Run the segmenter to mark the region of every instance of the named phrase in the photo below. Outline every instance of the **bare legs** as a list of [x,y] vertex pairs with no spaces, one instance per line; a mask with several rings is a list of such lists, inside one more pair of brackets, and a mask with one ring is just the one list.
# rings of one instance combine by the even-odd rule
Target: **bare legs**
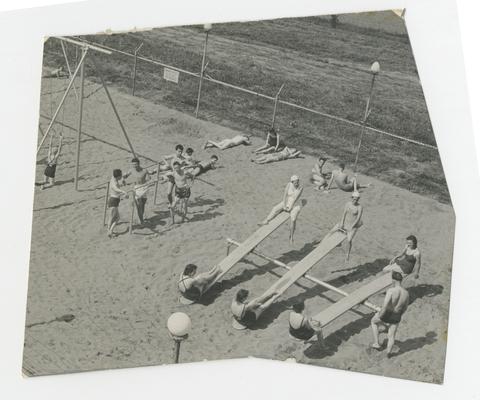
[[379,342],[379,324],[384,325],[388,327],[387,338],[388,339],[387,346],[387,356],[391,356],[395,340],[396,333],[398,328],[398,324],[387,324],[380,320],[378,312],[372,319],[371,324],[374,339],[374,343],[372,344],[372,348],[379,350],[381,349],[381,345]]
[[108,230],[108,237],[112,238],[115,235],[113,231],[119,220],[120,215],[119,217],[118,207],[111,207],[107,226]]

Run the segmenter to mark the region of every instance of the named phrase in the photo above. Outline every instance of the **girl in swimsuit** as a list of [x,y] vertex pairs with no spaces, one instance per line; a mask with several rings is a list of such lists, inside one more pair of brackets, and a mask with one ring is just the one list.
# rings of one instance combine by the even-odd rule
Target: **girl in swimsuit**
[[362,220],[361,220],[363,212],[363,207],[359,204],[360,194],[356,191],[352,193],[352,200],[346,204],[344,210],[341,222],[335,225],[333,229],[329,233],[329,235],[336,231],[341,230],[345,230],[347,237],[346,236],[347,243],[347,252],[345,262],[348,262],[352,246],[352,242],[358,230],[363,224]]
[[54,186],[55,182],[55,178],[57,163],[61,152],[63,140],[63,136],[61,133],[59,136],[59,143],[57,148],[52,148],[53,134],[50,138],[50,140],[47,158],[47,165],[44,172],[44,180],[39,190],[47,189],[46,188]]
[[309,340],[315,333],[314,329],[310,325],[308,318],[304,314],[305,305],[303,301],[302,301],[293,305],[293,310],[289,316],[289,331],[290,335],[297,339],[304,340]]
[[221,271],[220,269],[215,266],[210,271],[196,275],[197,270],[197,266],[193,264],[188,264],[185,268],[180,278],[178,283],[178,287],[183,297],[189,300],[194,301],[198,301],[206,287],[212,283],[216,278]]
[[326,174],[322,172],[322,169],[326,161],[326,158],[320,157],[312,169],[311,177],[311,181],[314,185],[316,190],[321,190],[326,189],[327,185],[327,178]]
[[395,271],[401,273],[403,278],[404,278],[412,274],[414,275],[415,279],[418,279],[421,266],[421,255],[420,251],[417,246],[417,238],[413,235],[411,235],[406,238],[406,245],[402,252],[397,256],[392,259],[389,264],[382,271],[387,272]]
[[264,295],[249,302],[246,301],[249,294],[248,290],[244,289],[240,289],[237,293],[231,305],[231,309],[234,320],[234,327],[241,329],[252,326],[256,321],[256,315],[255,311],[262,306],[267,306],[268,301],[274,299],[277,294],[276,292]]
[[264,145],[254,151],[254,153],[259,154],[263,154],[280,151],[285,147],[284,143],[281,141],[280,136],[276,130],[272,126],[267,133],[266,141]]

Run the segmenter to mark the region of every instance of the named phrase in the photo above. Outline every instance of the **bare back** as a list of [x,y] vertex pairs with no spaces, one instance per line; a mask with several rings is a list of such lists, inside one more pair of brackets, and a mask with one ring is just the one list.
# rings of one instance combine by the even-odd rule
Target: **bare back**
[[387,310],[402,314],[406,311],[409,303],[409,294],[407,290],[400,286],[396,286],[387,290],[387,296],[389,299],[387,306]]

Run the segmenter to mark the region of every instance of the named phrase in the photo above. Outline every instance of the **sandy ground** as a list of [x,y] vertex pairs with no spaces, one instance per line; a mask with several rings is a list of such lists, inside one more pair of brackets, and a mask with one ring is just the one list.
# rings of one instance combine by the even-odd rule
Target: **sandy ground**
[[[179,304],[176,282],[186,263],[194,262],[204,271],[226,256],[226,237],[242,241],[254,232],[257,224],[281,198],[284,186],[293,172],[301,177],[307,202],[299,217],[295,245],[288,244],[288,225],[281,227],[259,246],[258,250],[291,265],[302,259],[339,219],[348,195],[336,189],[326,194],[314,191],[307,181],[314,159],[309,157],[261,166],[250,163],[251,150],[262,143],[256,138],[252,147],[239,147],[221,152],[201,149],[205,139],[232,137],[238,132],[111,90],[134,146],[145,166],[172,152],[177,142],[193,147],[199,160],[218,153],[220,168],[205,175],[193,185],[189,222],[169,227],[164,186],[155,207],[151,193],[147,207],[148,227],[137,227],[132,235],[128,235],[129,201],[123,201],[120,208],[123,224],[119,226],[120,236],[110,241],[102,224],[105,184],[114,168],[128,169],[131,156],[105,94],[90,82],[86,89],[85,111],[82,143],[80,192],[73,190],[75,131],[64,127],[65,147],[57,171],[57,187],[35,192],[24,358],[24,369],[35,375],[172,363],[173,344],[167,333],[166,320],[175,311],[188,312],[193,322],[189,339],[182,344],[181,362],[254,356],[282,360],[292,357],[303,363],[439,383],[443,380],[454,229],[454,213],[451,207],[371,178],[360,176],[360,182],[371,182],[374,186],[363,191],[364,223],[356,238],[350,263],[345,267],[343,249],[336,249],[311,270],[311,274],[347,291],[352,291],[377,277],[392,255],[401,249],[408,234],[416,233],[423,256],[423,268],[419,280],[408,283],[412,302],[398,331],[398,356],[388,360],[383,352],[372,352],[368,348],[372,340],[369,324],[372,314],[363,305],[344,315],[326,328],[327,349],[290,340],[287,332],[289,307],[296,300],[305,299],[308,313],[317,313],[340,298],[337,294],[321,289],[303,280],[288,290],[282,300],[265,312],[255,330],[235,331],[231,326],[230,302],[239,287],[248,288],[255,297],[273,284],[285,271],[252,255],[241,262],[203,300],[203,304],[184,306]],[[76,128],[76,101],[73,93],[68,99],[63,123]],[[65,86],[65,79],[44,79],[42,93],[60,90]],[[50,100],[58,101],[61,94],[43,95],[41,115],[51,115]],[[42,179],[46,150],[41,150],[37,164],[37,183]],[[66,313],[76,317],[70,322],[54,321]],[[371,301],[380,304],[383,296],[374,296]],[[41,117],[41,124],[44,129],[48,122]]]

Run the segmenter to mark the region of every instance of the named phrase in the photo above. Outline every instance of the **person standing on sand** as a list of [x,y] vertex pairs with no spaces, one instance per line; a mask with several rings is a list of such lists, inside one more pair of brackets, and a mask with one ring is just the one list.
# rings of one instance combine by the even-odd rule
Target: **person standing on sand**
[[272,220],[279,214],[283,211],[290,213],[290,234],[289,239],[292,244],[293,242],[294,234],[296,226],[296,220],[301,209],[301,205],[295,204],[300,197],[304,189],[300,185],[300,181],[297,175],[293,175],[288,183],[285,188],[283,198],[281,202],[274,206],[270,213],[265,220],[264,220],[258,225],[266,225]]
[[164,159],[166,163],[170,166],[170,169],[173,169],[173,162],[178,162],[182,166],[185,162],[185,158],[183,154],[184,147],[180,144],[177,144],[175,148],[175,153],[170,155],[164,156]]
[[327,185],[327,176],[322,170],[327,159],[323,157],[319,157],[317,161],[314,165],[312,169],[311,177],[310,181],[314,185],[316,190],[322,190],[326,189]]
[[259,148],[254,151],[254,153],[259,154],[263,154],[280,151],[286,146],[282,140],[281,142],[280,136],[276,130],[272,127],[267,131],[267,135],[265,144]]
[[355,192],[361,188],[365,188],[370,186],[370,184],[364,185],[366,186],[361,186],[358,184],[356,176],[352,177],[348,176],[348,175],[345,171],[345,166],[344,162],[339,164],[339,169],[333,171],[329,182],[325,192],[328,193],[334,181],[339,189],[343,191],[350,192]]
[[224,139],[219,142],[215,142],[210,140],[207,140],[203,148],[205,149],[213,147],[218,148],[221,150],[223,150],[240,145],[250,145],[250,137],[242,134],[243,135],[238,135],[230,139]]
[[119,169],[114,169],[112,177],[109,184],[109,195],[108,199],[107,206],[110,210],[107,226],[108,230],[108,237],[111,238],[115,236],[114,229],[120,218],[120,215],[118,209],[121,197],[124,196],[128,199],[128,194],[124,191],[119,188],[120,183],[122,179],[122,171]]
[[335,225],[333,229],[327,234],[327,237],[338,230],[342,230],[346,232],[347,238],[347,252],[345,260],[345,264],[348,262],[352,246],[352,242],[358,230],[363,224],[362,222],[363,208],[359,203],[360,196],[359,192],[356,191],[352,193],[352,200],[345,205],[344,211],[342,217],[341,222]]
[[403,279],[411,275],[413,275],[418,280],[421,267],[421,255],[420,251],[417,246],[417,238],[413,235],[411,235],[406,238],[406,245],[402,252],[391,260],[389,264],[382,271],[387,272],[395,271],[401,273]]
[[392,275],[393,287],[389,288],[386,293],[383,305],[380,311],[375,314],[371,321],[371,325],[373,333],[374,341],[371,347],[379,351],[381,348],[379,341],[379,332],[378,325],[385,325],[388,329],[387,357],[391,357],[397,329],[402,317],[409,305],[409,292],[401,286],[402,278],[403,280],[402,274],[396,271],[392,271]]
[[207,272],[196,275],[197,270],[197,266],[193,264],[187,264],[178,282],[178,287],[183,297],[189,300],[194,301],[198,301],[206,288],[213,282],[221,271],[217,266],[213,267],[212,269]]
[[55,185],[55,179],[56,169],[59,157],[61,153],[62,146],[63,140],[63,135],[59,133],[59,142],[57,148],[52,147],[53,135],[50,136],[50,140],[49,145],[47,157],[47,165],[44,171],[44,180],[40,187],[40,190],[43,190],[47,188],[51,187]]
[[184,159],[185,166],[190,167],[198,164],[198,161],[194,159],[193,155],[194,151],[193,149],[189,147],[189,148],[186,149]]
[[181,200],[183,200],[183,210],[181,211],[182,217],[182,223],[186,217],[188,210],[188,200],[191,194],[190,187],[187,183],[187,178],[194,179],[194,175],[189,172],[184,171],[178,161],[173,161],[173,171],[165,176],[169,181],[169,183],[174,189],[174,196],[169,206],[172,220],[171,219],[171,223],[174,224],[174,210],[177,203]]
[[154,175],[157,171],[150,172],[147,170],[141,167],[139,159],[135,157],[131,161],[132,167],[133,168],[123,175],[123,184],[125,184],[125,179],[132,175],[134,181],[135,197],[135,202],[137,209],[137,213],[141,224],[145,223],[144,222],[144,217],[145,207],[147,199],[147,183],[150,179],[150,175]]

